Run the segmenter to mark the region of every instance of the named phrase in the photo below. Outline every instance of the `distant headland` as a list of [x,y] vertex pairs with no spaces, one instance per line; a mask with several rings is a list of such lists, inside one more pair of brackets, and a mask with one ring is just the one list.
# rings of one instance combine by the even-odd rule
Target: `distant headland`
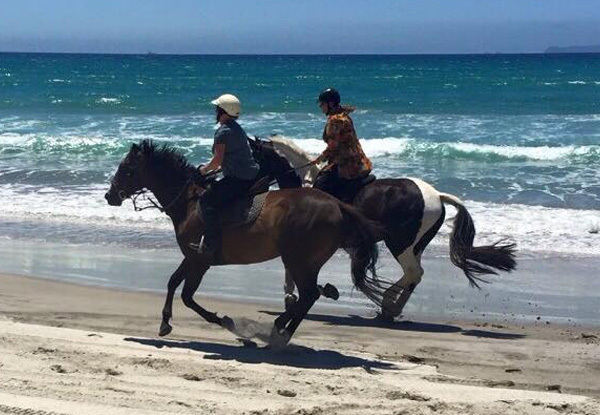
[[555,46],[550,47],[546,49],[544,53],[548,54],[565,53],[600,53],[600,44],[596,45],[578,46],[559,47]]

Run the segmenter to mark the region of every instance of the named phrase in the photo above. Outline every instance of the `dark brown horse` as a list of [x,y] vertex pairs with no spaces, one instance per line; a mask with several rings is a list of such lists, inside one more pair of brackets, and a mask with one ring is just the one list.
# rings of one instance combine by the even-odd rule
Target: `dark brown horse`
[[[281,257],[287,273],[293,280],[299,291],[299,299],[295,306],[284,312],[275,320],[272,341],[280,343],[287,342],[318,297],[317,279],[320,269],[339,247],[346,249],[352,257],[352,277],[357,288],[372,298],[382,298],[385,285],[376,277],[374,269],[377,258],[376,240],[382,239],[381,228],[363,217],[357,210],[318,190],[300,188],[269,192],[259,216],[252,223],[232,228],[225,228],[223,234],[222,264],[251,264]],[[151,141],[142,141],[139,145],[134,144],[120,165],[105,198],[111,206],[120,206],[124,200],[147,189],[153,193],[165,212],[172,219],[177,242],[185,258],[170,279],[159,335],[168,335],[171,331],[172,304],[176,288],[183,282],[182,298],[185,305],[194,310],[207,321],[234,330],[234,322],[228,316],[220,317],[199,305],[193,297],[210,265],[206,257],[192,248],[193,244],[197,244],[203,233],[203,224],[197,212],[197,196],[207,185],[180,153],[165,146],[159,147]]]
[[[353,199],[352,204],[368,218],[381,224],[386,231],[385,244],[404,270],[404,275],[385,292],[382,302],[376,301],[382,307],[381,314],[384,318],[389,319],[399,316],[411,295],[420,282],[424,272],[421,266],[421,256],[426,247],[435,236],[445,221],[445,203],[455,207],[458,212],[454,220],[454,226],[450,239],[450,258],[453,264],[463,270],[471,285],[478,288],[478,282],[485,281],[479,276],[489,274],[495,274],[499,271],[511,271],[515,269],[515,244],[501,241],[485,246],[474,246],[475,228],[473,221],[465,205],[455,196],[437,191],[433,186],[421,180],[412,178],[375,180],[358,191]],[[314,166],[307,166],[312,158],[289,139],[273,136],[269,145],[263,145],[262,153],[277,152],[297,168],[305,183],[309,185],[314,182],[315,177],[319,170]],[[294,283],[288,277],[285,287],[287,305],[293,301]],[[263,170],[268,170],[268,164],[264,163]]]

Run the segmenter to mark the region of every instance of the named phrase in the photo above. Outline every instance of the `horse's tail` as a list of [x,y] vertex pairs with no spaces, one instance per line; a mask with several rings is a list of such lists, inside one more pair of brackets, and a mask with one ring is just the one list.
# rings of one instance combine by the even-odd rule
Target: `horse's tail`
[[479,288],[478,282],[488,282],[477,275],[492,274],[497,274],[496,270],[510,272],[516,268],[515,253],[517,244],[501,240],[491,245],[474,247],[473,243],[476,231],[472,218],[463,203],[455,196],[443,193],[439,193],[440,200],[455,207],[458,211],[454,220],[453,229],[450,239],[450,258],[453,264],[463,270],[471,285]]
[[384,280],[380,279],[376,272],[376,266],[378,258],[378,248],[376,243],[384,238],[385,229],[376,222],[369,220],[364,216],[355,208],[347,204],[340,202],[339,204],[344,220],[344,227],[346,231],[345,239],[343,242],[343,248],[351,255],[351,271],[353,282],[356,288],[362,292],[370,299],[377,304],[381,305],[385,290],[392,284]]

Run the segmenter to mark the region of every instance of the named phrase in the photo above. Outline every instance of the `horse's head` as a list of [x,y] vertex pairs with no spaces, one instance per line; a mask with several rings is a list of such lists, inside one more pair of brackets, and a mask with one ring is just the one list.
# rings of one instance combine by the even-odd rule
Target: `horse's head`
[[111,187],[104,196],[110,206],[120,206],[122,202],[130,197],[137,192],[145,187],[142,173],[145,162],[144,155],[141,145],[133,144],[130,150],[126,156],[121,162],[114,177],[111,181]]
[[248,139],[254,158],[260,166],[260,172],[261,176],[267,176],[271,179],[276,179],[280,188],[296,188],[302,186],[302,180],[296,173],[293,167],[286,158],[277,152],[274,147],[273,142],[255,137],[255,139]]
[[270,153],[274,151],[273,147],[273,143],[269,140],[265,140],[255,135],[254,139],[249,138],[248,142],[254,158],[258,163],[262,165],[262,164],[270,154]]
[[302,179],[305,185],[312,185],[318,174],[320,169],[314,165],[306,166],[313,158],[310,154],[295,144],[295,142],[288,138],[281,136],[275,135],[270,137],[270,141],[273,149],[275,151],[287,160],[293,168],[297,169],[297,173]]
[[133,144],[128,153],[119,165],[117,172],[111,182],[111,186],[105,197],[108,203],[113,206],[120,206],[124,200],[149,190],[157,197],[165,210],[172,208],[174,203],[180,201],[181,197],[194,179],[196,168],[189,164],[183,154],[176,149],[165,144],[161,146],[150,140],[144,140],[137,144]]

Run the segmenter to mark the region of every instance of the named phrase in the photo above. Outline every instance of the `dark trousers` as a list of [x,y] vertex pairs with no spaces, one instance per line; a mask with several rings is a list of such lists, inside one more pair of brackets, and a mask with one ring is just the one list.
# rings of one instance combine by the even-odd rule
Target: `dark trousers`
[[204,244],[214,251],[219,251],[221,248],[221,230],[219,212],[229,204],[236,200],[244,197],[255,182],[255,180],[244,180],[233,177],[227,177],[215,182],[204,192],[200,195],[199,202],[205,227],[204,238]]
[[360,188],[363,181],[366,176],[362,176],[355,179],[345,179],[340,177],[337,167],[334,166],[330,169],[321,171],[315,180],[313,187],[323,191],[347,203],[350,203]]

